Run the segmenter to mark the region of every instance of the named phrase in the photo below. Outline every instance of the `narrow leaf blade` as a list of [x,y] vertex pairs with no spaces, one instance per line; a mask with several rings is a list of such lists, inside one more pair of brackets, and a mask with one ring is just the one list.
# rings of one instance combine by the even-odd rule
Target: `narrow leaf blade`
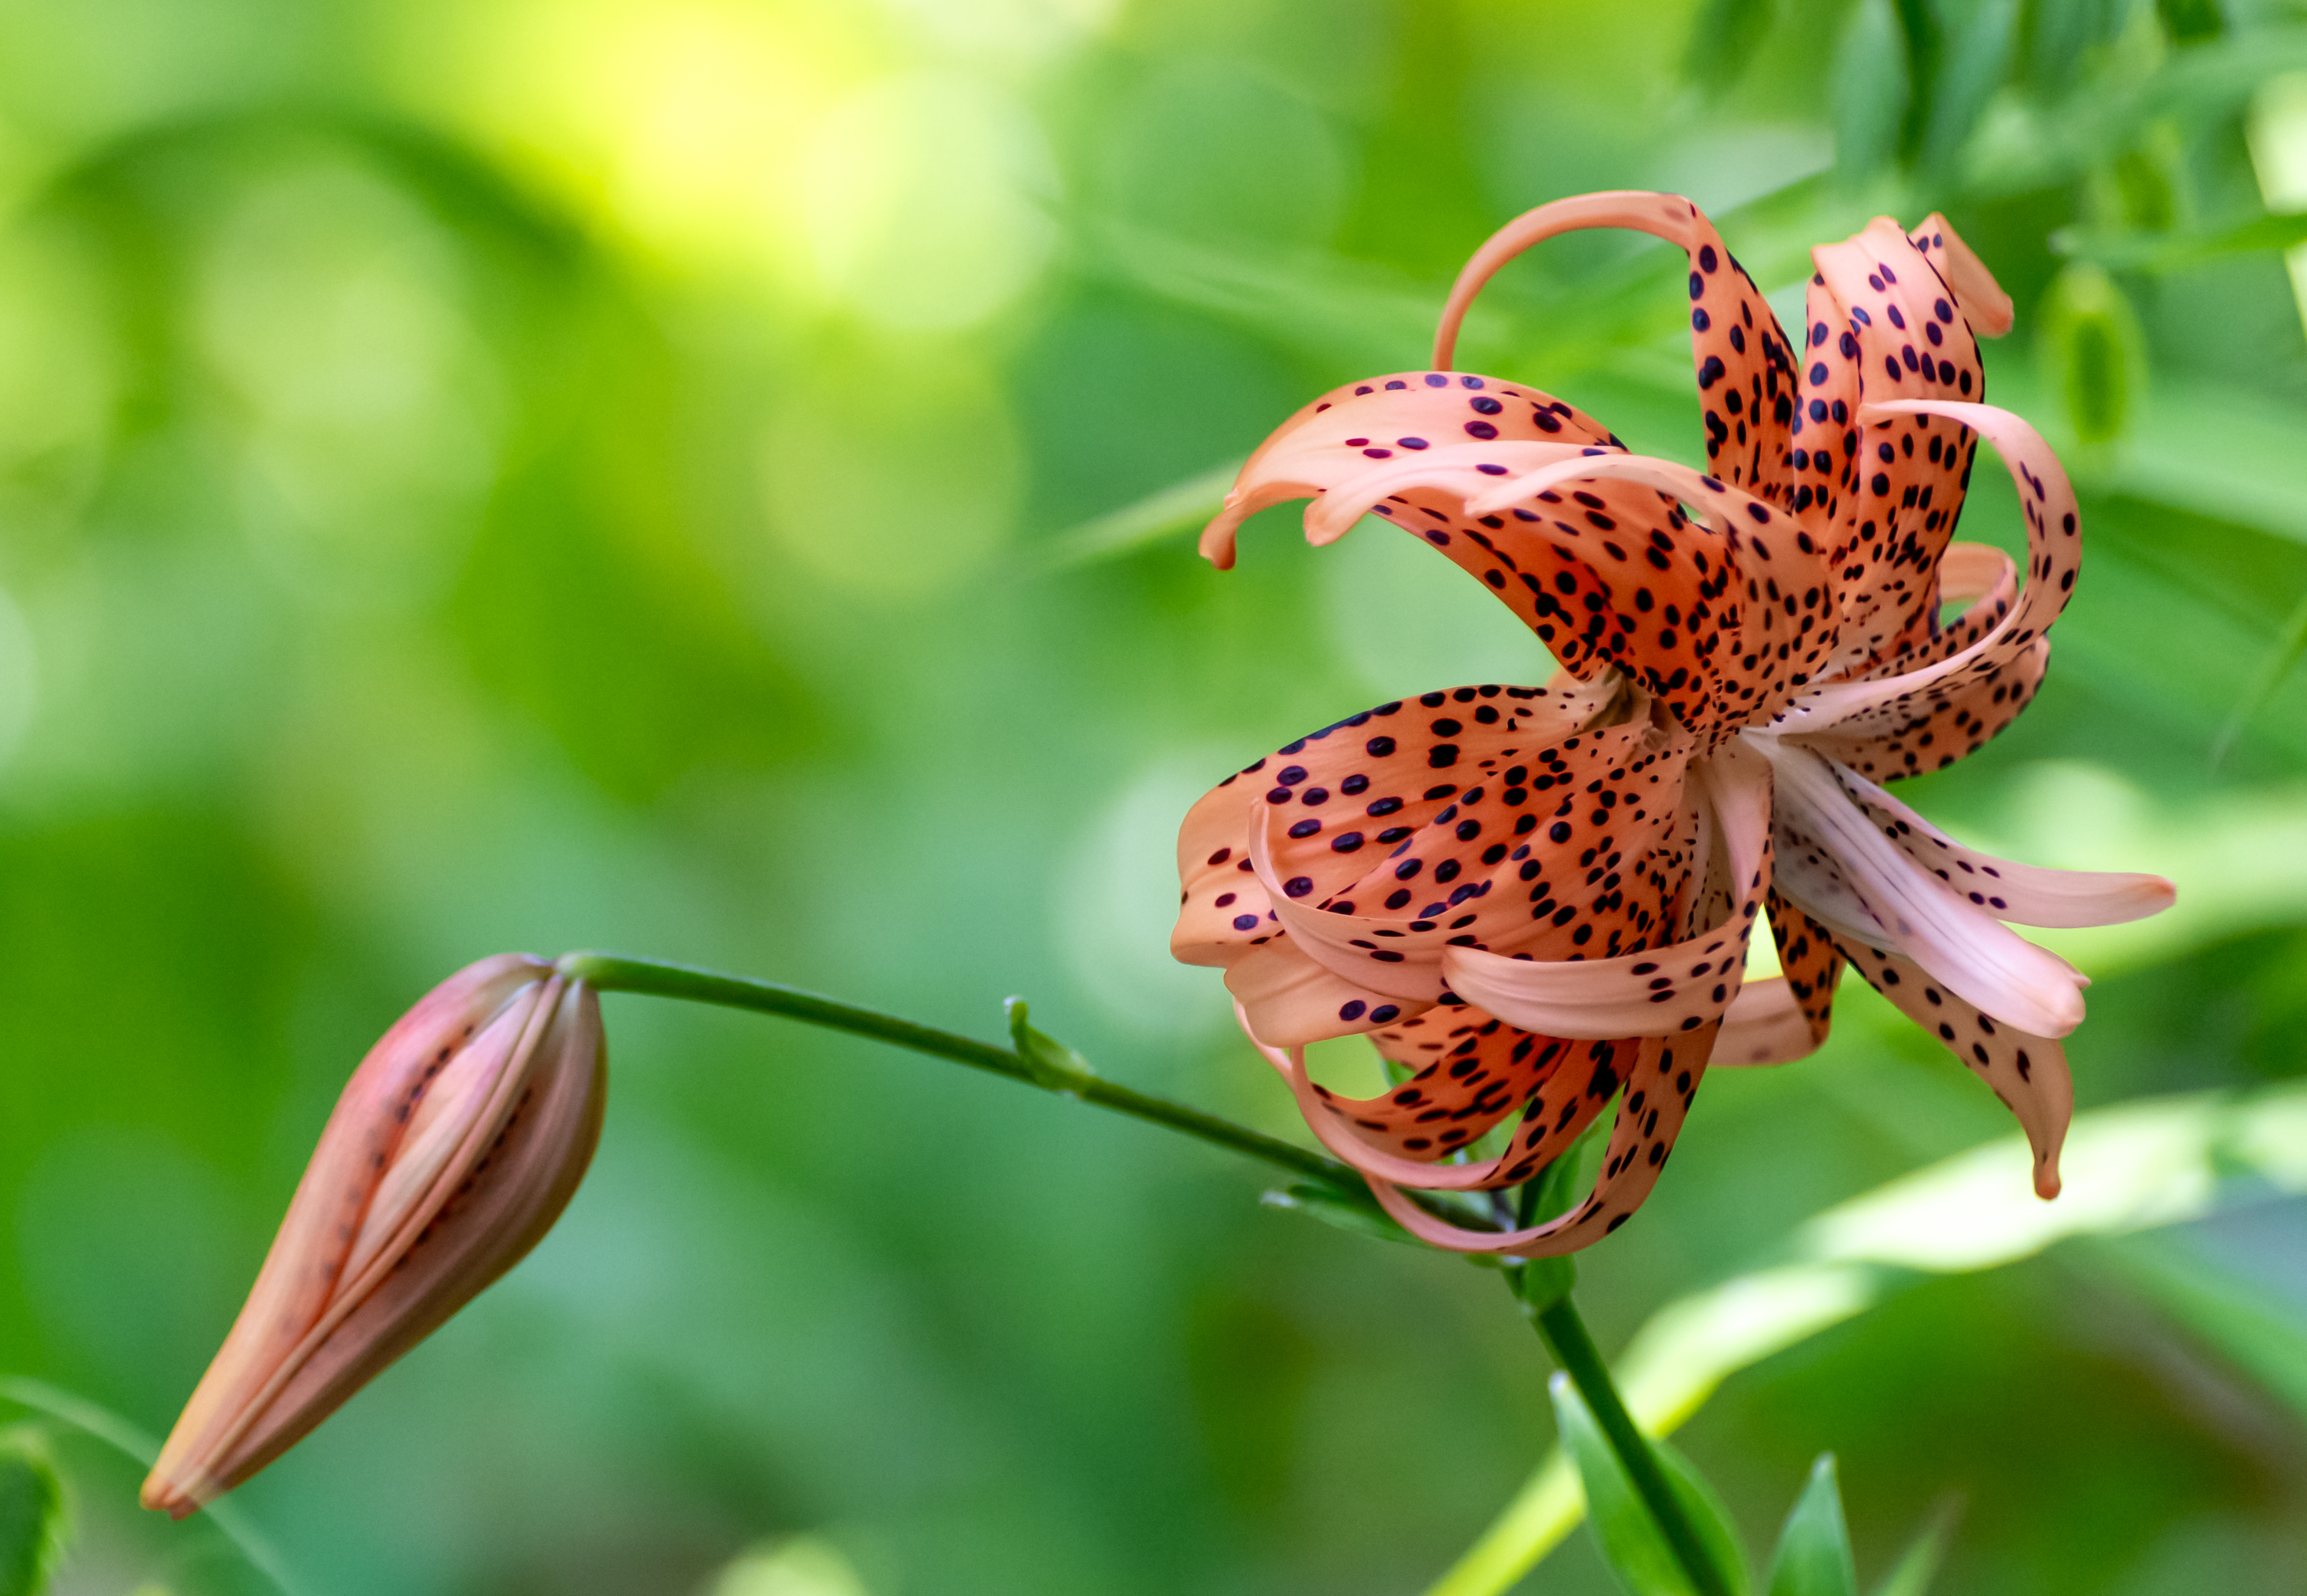
[[1768,1585],[1768,1596],[1857,1596],[1857,1575],[1840,1500],[1833,1455],[1828,1452],[1815,1461],[1808,1484],[1787,1519],[1775,1555]]
[[1562,1440],[1584,1489],[1588,1517],[1606,1561],[1630,1596],[1695,1596],[1695,1592],[1643,1506],[1599,1428],[1566,1375],[1557,1374],[1549,1386]]

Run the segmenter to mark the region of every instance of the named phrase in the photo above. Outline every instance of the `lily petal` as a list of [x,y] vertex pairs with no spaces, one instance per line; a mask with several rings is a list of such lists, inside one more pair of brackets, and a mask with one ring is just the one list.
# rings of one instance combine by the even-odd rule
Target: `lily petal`
[[[1620,454],[1561,461],[1505,481],[1466,507],[1471,514],[1505,510],[1530,517],[1522,505],[1560,506],[1559,486],[1623,480],[1702,508],[1709,518],[1704,530],[1684,525],[1677,539],[1654,528],[1647,542],[1606,538],[1591,568],[1612,575],[1588,627],[1607,636],[1611,656],[1703,737],[1722,723],[1752,724],[1813,680],[1835,649],[1837,634],[1823,552],[1805,528],[1751,493],[1671,461]],[[1561,518],[1557,508],[1546,536],[1579,540],[1591,550],[1596,536]],[[1695,581],[1674,582],[1685,565],[1695,569]],[[1627,553],[1628,543],[1643,556],[1639,565]]]
[[2007,615],[1976,642],[1944,659],[1897,674],[1826,682],[1797,701],[1780,716],[1773,730],[1794,735],[1830,732],[1865,712],[1930,695],[1949,695],[1968,679],[1991,678],[2030,650],[2063,610],[2080,568],[2079,515],[2073,491],[2054,454],[2029,424],[2011,413],[1988,405],[1903,399],[1868,408],[1861,419],[1926,413],[1959,422],[1994,443],[2016,482],[2028,537],[2028,580]]
[[1829,1035],[1832,1001],[1845,963],[1828,927],[1799,909],[1774,888],[1766,904],[1781,969],[1812,1028],[1814,1045],[1822,1045]]
[[1244,1028],[1254,1039],[1268,1046],[1301,1047],[1309,1042],[1378,1028],[1404,1017],[1413,1017],[1434,1006],[1434,1000],[1397,997],[1355,982],[1311,958],[1299,943],[1278,935],[1237,959],[1226,968],[1225,983],[1234,998]]
[[1774,1065],[1796,1061],[1814,1052],[1820,1042],[1785,976],[1745,981],[1725,1015],[1710,1063],[1715,1067]]
[[2034,1154],[2034,1185],[2037,1195],[2047,1200],[2060,1192],[2059,1154],[2072,1114],[2072,1086],[2067,1061],[2059,1041],[2003,1023],[1979,1010],[1915,962],[1858,944],[1847,949],[1859,972],[1900,1011],[1936,1038],[1991,1087],[2020,1122]]
[[1251,515],[1274,504],[1313,496],[1378,462],[1468,440],[1557,441],[1617,448],[1624,447],[1606,428],[1565,402],[1526,385],[1471,374],[1438,371],[1394,373],[1345,385],[1306,405],[1266,439],[1246,463],[1222,511],[1204,528],[1199,551],[1220,569],[1231,568],[1237,528]]
[[1443,1165],[1394,1152],[1383,1146],[1392,1128],[1378,1118],[1356,1114],[1368,1105],[1338,1098],[1311,1080],[1306,1071],[1302,1046],[1278,1048],[1261,1041],[1244,1019],[1245,1033],[1290,1085],[1308,1125],[1325,1148],[1373,1182],[1388,1182],[1433,1191],[1488,1190],[1522,1182],[1570,1147],[1613,1097],[1643,1045],[1628,1040],[1593,1043],[1554,1054],[1539,1073],[1538,1090],[1523,1105],[1524,1122],[1508,1150],[1495,1158]]
[[1893,845],[1850,797],[1829,761],[1797,746],[1754,736],[1774,766],[1777,878],[1781,896],[1832,930],[1844,947],[1865,945],[1908,957],[1932,972],[1936,980],[2002,1021],[2037,1035],[2064,1036],[2083,1019],[2082,977],[2059,957],[2022,939]]
[[1978,337],[1994,338],[2006,335],[2013,323],[2013,303],[1981,260],[1949,226],[1943,214],[1934,212],[1921,224],[1910,240],[1953,293],[1956,306]]
[[[1847,241],[1814,249],[1801,388],[1792,433],[1793,508],[1832,550],[1845,651],[1861,661],[1887,660],[1935,636],[1938,561],[1960,513],[1975,443],[1924,418],[1892,424],[1879,415],[1863,422],[1861,410],[1889,399],[1977,400],[1984,396],[1984,374],[1972,330],[1957,309],[1957,294],[1895,221],[1886,216]],[[1946,238],[1942,221],[1932,235]]]
[[1682,892],[1689,865],[1679,838],[1684,808],[1682,749],[1647,721],[1585,730],[1553,744],[1499,751],[1484,763],[1494,767],[1510,755],[1522,763],[1462,785],[1445,781],[1419,795],[1421,807],[1447,798],[1421,825],[1379,832],[1382,842],[1406,832],[1390,851],[1351,868],[1357,880],[1326,882],[1315,872],[1335,869],[1318,832],[1277,837],[1289,809],[1273,805],[1253,832],[1250,857],[1282,924],[1308,955],[1348,980],[1408,1001],[1437,1002],[1447,992],[1445,956],[1481,947],[1565,960],[1590,947],[1607,957],[1654,940]]
[[1979,908],[2001,920],[2043,927],[2083,927],[2125,923],[2162,912],[2174,903],[2176,891],[2168,880],[2150,874],[2074,871],[2043,867],[2007,861],[1963,847],[1890,794],[1847,768],[1836,770],[1840,781],[1897,849]]
[[1679,944],[1612,959],[1542,961],[1469,948],[1447,948],[1441,961],[1451,987],[1473,1005],[1523,1028],[1551,1036],[1594,1038],[1689,1032],[1720,1020],[1743,981],[1747,943],[1771,881],[1771,777],[1770,763],[1750,750],[1735,744],[1694,767],[1725,849],[1728,877],[1738,896],[1727,917]]
[[1434,1246],[1460,1252],[1531,1258],[1564,1254],[1590,1244],[1623,1225],[1653,1189],[1685,1120],[1691,1100],[1704,1072],[1716,1028],[1711,1025],[1686,1037],[1643,1039],[1627,1082],[1599,1174],[1591,1193],[1575,1209],[1548,1224],[1500,1233],[1471,1231],[1435,1217],[1406,1199],[1392,1182],[1368,1176],[1375,1196],[1398,1223]]
[[1703,213],[1682,195],[1619,190],[1572,197],[1545,204],[1509,222],[1477,250],[1454,283],[1437,334],[1436,363],[1448,365],[1464,315],[1483,286],[1506,262],[1545,238],[1588,228],[1624,228],[1649,234],[1683,249],[1688,254],[1693,355],[1706,431],[1709,465],[1720,478],[1784,506],[1792,490],[1786,453],[1797,379],[1789,345],[1769,305]]

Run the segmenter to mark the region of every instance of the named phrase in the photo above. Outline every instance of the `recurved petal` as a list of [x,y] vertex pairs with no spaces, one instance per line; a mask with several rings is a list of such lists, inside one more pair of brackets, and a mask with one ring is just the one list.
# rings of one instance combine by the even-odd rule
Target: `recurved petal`
[[2056,1197],[2060,1189],[2058,1157],[2072,1114],[2072,1084],[2063,1046],[2056,1039],[2024,1031],[1990,1017],[1917,963],[1858,943],[1847,947],[1855,968],[1891,1002],[1982,1078],[2019,1119],[2034,1151],[2034,1190],[2045,1199]]
[[1221,514],[1204,529],[1199,550],[1222,570],[1232,567],[1236,530],[1249,516],[1274,504],[1315,496],[1375,464],[1466,441],[1557,441],[1611,448],[1622,447],[1608,431],[1566,403],[1523,384],[1467,373],[1436,371],[1389,374],[1343,386],[1308,405],[1269,436],[1246,464]]
[[1784,975],[1745,981],[1724,1017],[1711,1061],[1713,1067],[1771,1065],[1793,1062],[1814,1052],[1822,1038],[1814,1036],[1808,1019]]
[[1845,789],[1894,846],[1976,907],[2001,920],[2040,927],[2082,927],[2125,923],[2158,913],[2172,906],[2176,892],[2169,880],[2148,874],[2061,870],[2015,863],[1968,849],[1944,834],[1902,802],[1849,770],[1838,768],[1836,772]]
[[1684,519],[1634,544],[1642,559],[1629,559],[1623,533],[1585,561],[1602,578],[1600,602],[1588,603],[1591,628],[1608,637],[1608,656],[1664,702],[1702,738],[1765,720],[1814,679],[1835,653],[1838,634],[1824,552],[1803,525],[1745,491],[1670,461],[1626,454],[1561,461],[1506,479],[1466,506],[1471,514],[1500,512],[1542,523],[1541,535],[1591,551],[1597,536],[1563,518],[1562,496],[1585,497],[1614,482],[1633,484],[1704,510],[1703,527]]
[[1504,264],[1538,243],[1567,232],[1592,228],[1627,228],[1659,238],[1686,252],[1693,352],[1711,471],[1771,501],[1785,505],[1791,489],[1786,454],[1797,376],[1788,341],[1770,307],[1703,213],[1681,195],[1620,190],[1571,197],[1539,207],[1505,225],[1477,251],[1454,283],[1437,337],[1436,364],[1448,365],[1463,317],[1480,289]]
[[2066,961],[2020,937],[1893,845],[1850,797],[1826,760],[1797,747],[1756,739],[1768,752],[1776,774],[1774,816],[1777,881],[1781,895],[1832,931],[1846,951],[1857,943],[1901,954],[1930,970],[1939,983],[2008,1025],[2038,1035],[2063,1036],[2082,1020],[2081,977]]
[[[1381,704],[1296,740],[1223,782],[1196,803],[1181,828],[1179,858],[1183,892],[1171,952],[1184,962],[1223,967],[1283,928],[1274,900],[1294,900],[1282,886],[1304,883],[1295,898],[1330,908],[1393,849],[1422,833],[1445,808],[1453,827],[1462,823],[1459,808],[1480,807],[1492,841],[1509,836],[1533,796],[1558,785],[1534,755],[1584,729],[1624,696],[1617,683],[1587,686],[1565,678],[1559,686],[1528,687],[1481,683]],[[1278,833],[1271,846],[1279,873],[1270,883],[1256,874],[1251,855],[1252,836],[1270,822]],[[1442,897],[1452,895],[1448,883],[1473,865],[1467,857],[1448,872]],[[1606,740],[1613,747],[1642,735],[1639,729]]]
[[1308,957],[1301,943],[1278,934],[1233,960],[1226,969],[1225,984],[1233,996],[1244,1030],[1255,1040],[1271,1047],[1300,1047],[1314,1041],[1373,1029],[1432,1008],[1434,1000],[1395,996],[1348,978]]
[[[2003,618],[1977,640],[1947,657],[1911,670],[1827,682],[1806,692],[1782,713],[1774,729],[1796,736],[1838,732],[1866,712],[1888,707],[1900,713],[1924,695],[1944,698],[1973,682],[1999,679],[2035,647],[2064,607],[2080,568],[2079,516],[2071,486],[2052,450],[2023,419],[1993,406],[1900,400],[1878,407],[1886,415],[1929,413],[1959,422],[1994,443],[2014,478],[2028,533],[2028,565],[2026,585]],[[1864,419],[1873,421],[1878,408],[1870,406]],[[1865,729],[1879,735],[1879,723]]]
[[1421,791],[1417,824],[1376,834],[1376,857],[1340,868],[1334,839],[1299,820],[1282,830],[1287,810],[1269,808],[1252,841],[1252,861],[1283,926],[1306,953],[1354,983],[1403,1000],[1439,1001],[1447,990],[1445,957],[1459,950],[1485,947],[1554,958],[1634,952],[1665,932],[1690,869],[1682,841],[1684,755],[1674,738],[1643,720],[1583,730],[1546,744],[1524,738],[1489,751],[1475,770]]
[[1829,928],[1796,908],[1774,887],[1767,901],[1767,911],[1788,992],[1802,1013],[1810,1034],[1809,1046],[1789,1056],[1789,1061],[1823,1044],[1830,1031],[1832,1001],[1845,963]]
[[[1309,1080],[1300,1046],[1280,1048],[1262,1041],[1238,1004],[1236,1012],[1251,1041],[1290,1086],[1309,1129],[1326,1149],[1374,1182],[1386,1181],[1436,1191],[1486,1190],[1523,1182],[1569,1148],[1615,1096],[1642,1045],[1625,1039],[1564,1046],[1538,1070],[1534,1090],[1522,1105],[1522,1121],[1505,1151],[1494,1158],[1443,1165],[1393,1150],[1394,1127],[1379,1114],[1359,1116],[1353,1111],[1367,1105],[1337,1097]],[[1455,1009],[1439,1011],[1487,1021],[1490,1019],[1471,1010]],[[1549,1051],[1554,1039],[1540,1038],[1539,1048]]]
[[[1861,662],[1890,658],[1928,642],[1934,632],[1937,564],[1960,510],[1974,446],[1959,429],[1921,422],[1862,422],[1859,412],[1870,404],[1909,398],[1967,401],[1984,397],[1984,375],[1972,330],[1928,255],[1887,217],[1847,241],[1814,249],[1799,395],[1792,435],[1793,507],[1832,553],[1846,653]],[[1942,221],[1932,236],[1948,237]]]
[[2013,303],[1979,258],[1963,242],[1941,213],[1932,213],[1909,239],[1951,290],[1957,308],[1978,337],[1993,338],[2006,335],[2013,323]]
[[[1380,1054],[1415,1071],[1410,1079],[1380,1096],[1364,1099],[1343,1098],[1318,1084],[1312,1085],[1312,1104],[1299,1097],[1309,1120],[1326,1114],[1370,1150],[1427,1164],[1469,1145],[1537,1096],[1580,1050],[1567,1040],[1532,1035],[1464,1005],[1434,1009],[1370,1035]],[[1523,1152],[1514,1148],[1505,1157],[1453,1168],[1450,1178],[1468,1180],[1467,1189],[1507,1182],[1498,1172],[1522,1161]],[[1562,1093],[1565,1102],[1585,1101],[1578,1092]],[[1604,1105],[1592,1101],[1585,1120]]]
[[1643,1039],[1625,1088],[1601,1170],[1591,1193],[1577,1208],[1548,1224],[1501,1233],[1466,1230],[1427,1213],[1405,1197],[1394,1182],[1375,1175],[1368,1177],[1376,1196],[1394,1219],[1429,1244],[1454,1251],[1528,1258],[1565,1254],[1592,1243],[1624,1224],[1654,1188],[1681,1129],[1705,1068],[1717,1028],[1711,1025],[1685,1037]]

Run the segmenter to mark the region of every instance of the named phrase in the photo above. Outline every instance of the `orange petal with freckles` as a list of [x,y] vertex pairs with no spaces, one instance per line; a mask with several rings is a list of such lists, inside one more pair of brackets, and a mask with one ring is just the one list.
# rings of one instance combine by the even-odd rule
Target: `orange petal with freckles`
[[1437,1247],[1460,1252],[1528,1258],[1561,1255],[1593,1243],[1625,1224],[1654,1188],[1685,1119],[1715,1040],[1716,1026],[1710,1025],[1685,1037],[1645,1038],[1624,1084],[1620,1105],[1596,1184],[1588,1197],[1572,1211],[1548,1224],[1500,1233],[1467,1230],[1429,1215],[1405,1198],[1392,1181],[1365,1176],[1389,1215],[1414,1234]]
[[1464,314],[1479,290],[1503,265],[1537,243],[1571,231],[1608,227],[1644,232],[1683,249],[1688,256],[1693,356],[1705,428],[1709,467],[1716,475],[1782,506],[1792,491],[1786,455],[1797,376],[1788,339],[1764,298],[1699,208],[1680,195],[1619,190],[1571,197],[1541,206],[1510,222],[1480,246],[1458,277],[1443,313],[1436,346],[1436,364],[1449,365]]
[[1527,960],[1471,949],[1449,949],[1442,960],[1451,986],[1468,1002],[1512,1023],[1546,1035],[1588,1039],[1689,1032],[1720,1020],[1743,982],[1747,944],[1771,882],[1771,775],[1769,762],[1735,743],[1695,767],[1726,855],[1724,861],[1737,896],[1726,917],[1685,942],[1612,959],[1574,961]]
[[2046,1200],[2057,1197],[2061,1186],[2057,1160],[2072,1114],[2072,1082],[2063,1046],[2057,1040],[1996,1020],[1914,961],[1859,945],[1848,948],[1853,964],[1880,993],[1989,1084],[2020,1122],[2034,1152],[2036,1192]]
[[1199,551],[1221,570],[1233,565],[1236,530],[1248,516],[1276,503],[1312,497],[1378,463],[1468,441],[1553,441],[1614,448],[1623,447],[1608,430],[1559,399],[1525,385],[1466,373],[1411,371],[1376,377],[1337,388],[1299,410],[1265,440],[1245,464],[1222,512],[1204,529]]

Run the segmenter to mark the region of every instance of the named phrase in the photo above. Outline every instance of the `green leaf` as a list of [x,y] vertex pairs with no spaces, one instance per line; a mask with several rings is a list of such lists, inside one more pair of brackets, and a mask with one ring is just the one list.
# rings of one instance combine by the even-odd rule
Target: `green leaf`
[[1832,1453],[1826,1453],[1815,1461],[1806,1487],[1785,1523],[1774,1558],[1768,1584],[1768,1596],[1857,1596],[1857,1575],[1841,1504]]
[[1906,36],[1889,0],[1860,0],[1838,46],[1833,77],[1832,116],[1838,174],[1847,184],[1857,185],[1891,164],[1898,151],[1901,126],[1912,91]]
[[2212,764],[2219,764],[2251,719],[2273,697],[2303,655],[2307,655],[2307,598],[2303,598],[2285,624],[2250,686],[2215,740],[2212,748]]
[[1650,1443],[1660,1459],[1678,1498],[1690,1515],[1711,1562],[1734,1596],[1745,1596],[1752,1587],[1746,1548],[1718,1493],[1685,1455],[1667,1442],[1654,1438]]
[[2181,1236],[2142,1236],[2092,1245],[2076,1258],[2115,1276],[2289,1409],[2293,1418],[2307,1422],[2307,1319],[2294,1302],[2221,1263]]
[[63,1553],[64,1531],[63,1484],[37,1436],[20,1430],[0,1438],[0,1596],[34,1596],[45,1589]]
[[1776,24],[1776,0],[1705,0],[1694,22],[1683,65],[1684,77],[1711,95],[1722,95],[1737,83]]
[[1872,1596],[1925,1596],[1943,1559],[1956,1515],[1953,1511],[1943,1511],[1935,1515],[1915,1538]]
[[[1555,1375],[1549,1387],[1564,1446],[1575,1467],[1585,1494],[1587,1515],[1607,1561],[1630,1596],[1697,1596],[1696,1590],[1591,1413],[1565,1373]],[[1728,1590],[1739,1596],[1749,1589],[1743,1553],[1720,1501],[1684,1458],[1654,1442],[1670,1485],[1694,1522],[1704,1549]]]
[[1299,1212],[1351,1233],[1425,1248],[1425,1244],[1413,1237],[1371,1200],[1356,1201],[1331,1187],[1313,1182],[1302,1182],[1265,1193],[1262,1200],[1266,1206]]
[[1927,125],[1919,152],[1923,165],[1943,170],[1954,161],[2007,73],[2018,15],[2017,0],[1982,0],[1956,38],[1934,83]]
[[[1866,1310],[1924,1274],[1968,1272],[2014,1263],[2070,1236],[2119,1233],[2184,1222],[2226,1208],[2307,1191],[2307,1084],[2286,1083],[2246,1094],[2218,1092],[2145,1098],[2077,1115],[2062,1158],[2066,1189],[2057,1205],[2038,1202],[2023,1177],[2029,1156],[2022,1137],[2004,1138],[1943,1161],[1816,1216],[1792,1237],[1793,1260],[1737,1277],[1667,1305],[1644,1324],[1618,1363],[1617,1378],[1635,1419],[1652,1433],[1668,1432],[1698,1411],[1728,1377]],[[1425,1596],[1500,1596],[1574,1531],[1582,1513],[1563,1452],[1547,1458],[1466,1554],[1429,1587]]]

